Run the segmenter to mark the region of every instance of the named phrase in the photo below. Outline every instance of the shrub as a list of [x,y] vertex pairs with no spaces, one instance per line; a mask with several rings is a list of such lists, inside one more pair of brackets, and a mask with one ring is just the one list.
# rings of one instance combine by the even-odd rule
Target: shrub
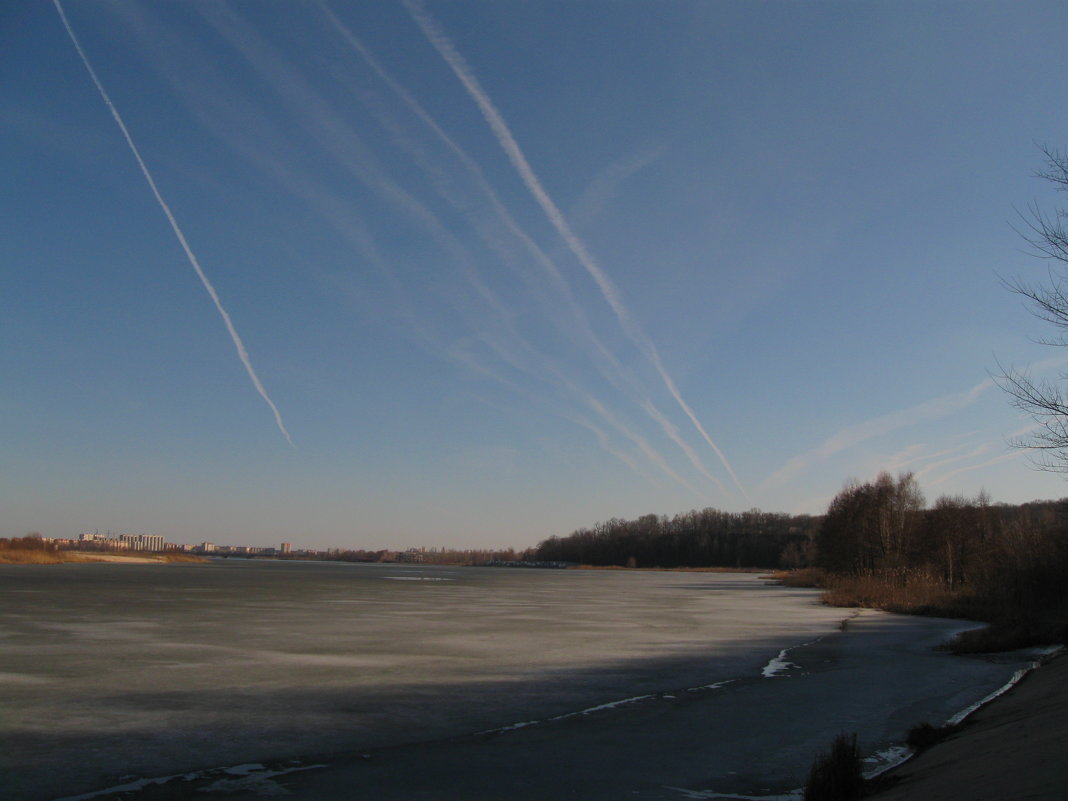
[[908,746],[917,752],[923,751],[956,732],[961,728],[961,724],[938,726],[925,722],[912,727],[909,731],[906,740]]
[[852,801],[863,796],[865,782],[862,772],[860,753],[857,746],[857,735],[841,733],[837,736],[828,751],[818,755],[814,761],[804,789],[804,801]]

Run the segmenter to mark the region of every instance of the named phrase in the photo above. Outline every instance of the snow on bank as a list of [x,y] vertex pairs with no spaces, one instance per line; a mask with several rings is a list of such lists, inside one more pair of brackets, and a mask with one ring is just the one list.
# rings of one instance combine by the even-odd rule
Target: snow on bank
[[1064,646],[1053,646],[1035,650],[1035,658],[1029,665],[1017,670],[1007,683],[977,702],[949,718],[946,722],[947,727],[961,723],[973,713],[1009,690],[1014,686],[1026,675],[1043,664],[1055,655],[1065,650]]
[[[974,713],[1011,689],[1026,675],[1066,649],[1062,645],[1047,648],[1035,649],[1030,652],[1034,657],[1030,664],[1016,671],[1006,683],[983,698],[948,718],[945,725],[952,726],[962,722]],[[679,793],[682,798],[698,801],[799,801],[804,798],[804,789],[800,788],[773,795],[752,795],[721,792],[709,789],[698,790],[669,786],[664,788]],[[863,759],[864,767],[863,774],[865,779],[872,779],[906,762],[916,755],[916,750],[902,744],[894,744]],[[796,665],[785,659],[786,655],[791,649],[787,648],[782,651],[766,665],[761,674],[766,678],[772,678]]]

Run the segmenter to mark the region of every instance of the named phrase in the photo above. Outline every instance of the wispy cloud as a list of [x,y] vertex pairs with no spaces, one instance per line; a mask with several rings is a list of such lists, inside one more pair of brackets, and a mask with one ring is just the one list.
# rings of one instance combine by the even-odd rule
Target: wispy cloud
[[985,436],[985,432],[974,430],[954,436],[950,441],[957,444],[951,445],[932,452],[928,443],[917,443],[908,446],[886,458],[884,469],[892,473],[908,470],[918,471],[922,469],[914,465],[925,465],[937,460],[959,454],[968,449],[977,437]]
[[569,215],[575,228],[581,228],[597,216],[611,200],[622,183],[648,166],[655,163],[664,156],[668,149],[664,144],[638,151],[616,161],[600,172],[583,192],[573,206]]
[[53,0],[62,22],[81,60],[119,128],[152,192],[168,221],[186,256],[222,318],[244,367],[255,388],[273,413],[278,428],[292,447],[293,441],[284,424],[281,414],[254,370],[247,350],[219,296],[190,247],[183,232],[159,190],[156,183],[120,114],[93,68],[74,31],[59,0]]
[[[988,443],[983,443],[964,452],[936,460],[915,471],[915,477],[919,482],[934,473],[949,465],[976,459],[989,453],[992,446]],[[935,484],[944,482],[947,477],[946,473],[930,481]],[[957,469],[947,475],[954,475],[961,470]]]
[[[1011,460],[1021,458],[1021,453],[1017,450],[1011,449],[982,462],[963,466],[937,477],[930,481],[931,484],[936,486],[944,483],[962,473],[980,469]],[[977,453],[971,455],[976,456],[981,454]]]
[[994,386],[994,380],[987,378],[965,391],[935,398],[919,404],[843,428],[814,448],[792,458],[761,483],[758,493],[783,486],[809,467],[868,440],[930,420],[942,418],[973,404],[979,397]]
[[627,336],[652,365],[673,398],[706,442],[714,451],[738,488],[745,491],[726,456],[709,435],[681,394],[676,384],[666,369],[654,344],[634,319],[624,303],[618,289],[597,262],[583,241],[579,238],[544,188],[502,116],[462,56],[437,23],[417,0],[404,0],[405,6],[428,40],[439,53],[470,95],[525,185],[564,242],[595,283]]
[[[1008,434],[1004,447],[998,455],[981,462],[963,465],[946,473],[934,477],[929,483],[935,485],[942,484],[962,473],[980,469],[1019,458],[1027,458],[1024,450],[1012,443],[1039,428],[1039,424],[1030,424]],[[932,472],[936,468],[968,459],[975,459],[988,453],[994,448],[989,443],[978,447],[965,456],[957,459],[947,459],[917,473],[918,477],[922,473]]]

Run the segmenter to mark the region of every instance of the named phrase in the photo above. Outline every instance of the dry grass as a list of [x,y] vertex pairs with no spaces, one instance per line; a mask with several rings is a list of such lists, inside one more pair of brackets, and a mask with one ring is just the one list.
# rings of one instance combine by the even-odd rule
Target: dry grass
[[148,562],[171,563],[201,563],[209,561],[203,557],[192,554],[178,553],[148,554],[120,554],[84,551],[66,551],[35,549],[0,549],[0,564],[44,565],[49,564],[110,562],[115,563],[144,563]]
[[37,549],[32,550],[14,549],[1,549],[0,554],[0,564],[56,564],[71,561],[61,552]]
[[822,568],[811,567],[791,570],[779,570],[765,577],[771,580],[777,581],[784,586],[800,588],[820,588],[825,586],[827,575]]
[[822,585],[824,589],[823,602],[831,606],[876,608],[901,614],[960,616],[966,600],[961,593],[948,590],[942,582],[920,575],[903,578],[894,578],[875,575],[826,577]]
[[208,558],[194,554],[182,553],[167,553],[160,555],[159,561],[170,563],[206,563],[210,561]]
[[830,606],[873,608],[899,614],[945,617],[986,622],[990,625],[963,633],[946,647],[954,653],[991,653],[1053,643],[1068,644],[1068,602],[1023,603],[1004,599],[976,587],[950,590],[942,581],[921,571],[859,575],[832,575],[818,568],[775,572],[767,577],[790,587],[815,587],[823,589],[822,602]]

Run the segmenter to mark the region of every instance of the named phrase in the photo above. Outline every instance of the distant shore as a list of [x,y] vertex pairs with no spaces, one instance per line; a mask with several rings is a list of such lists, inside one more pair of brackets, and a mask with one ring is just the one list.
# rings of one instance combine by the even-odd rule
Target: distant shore
[[123,554],[103,552],[55,550],[1,550],[0,555],[0,564],[29,565],[38,565],[80,563],[109,563],[132,564],[161,563],[199,563],[208,562],[206,558],[190,554],[153,553]]

